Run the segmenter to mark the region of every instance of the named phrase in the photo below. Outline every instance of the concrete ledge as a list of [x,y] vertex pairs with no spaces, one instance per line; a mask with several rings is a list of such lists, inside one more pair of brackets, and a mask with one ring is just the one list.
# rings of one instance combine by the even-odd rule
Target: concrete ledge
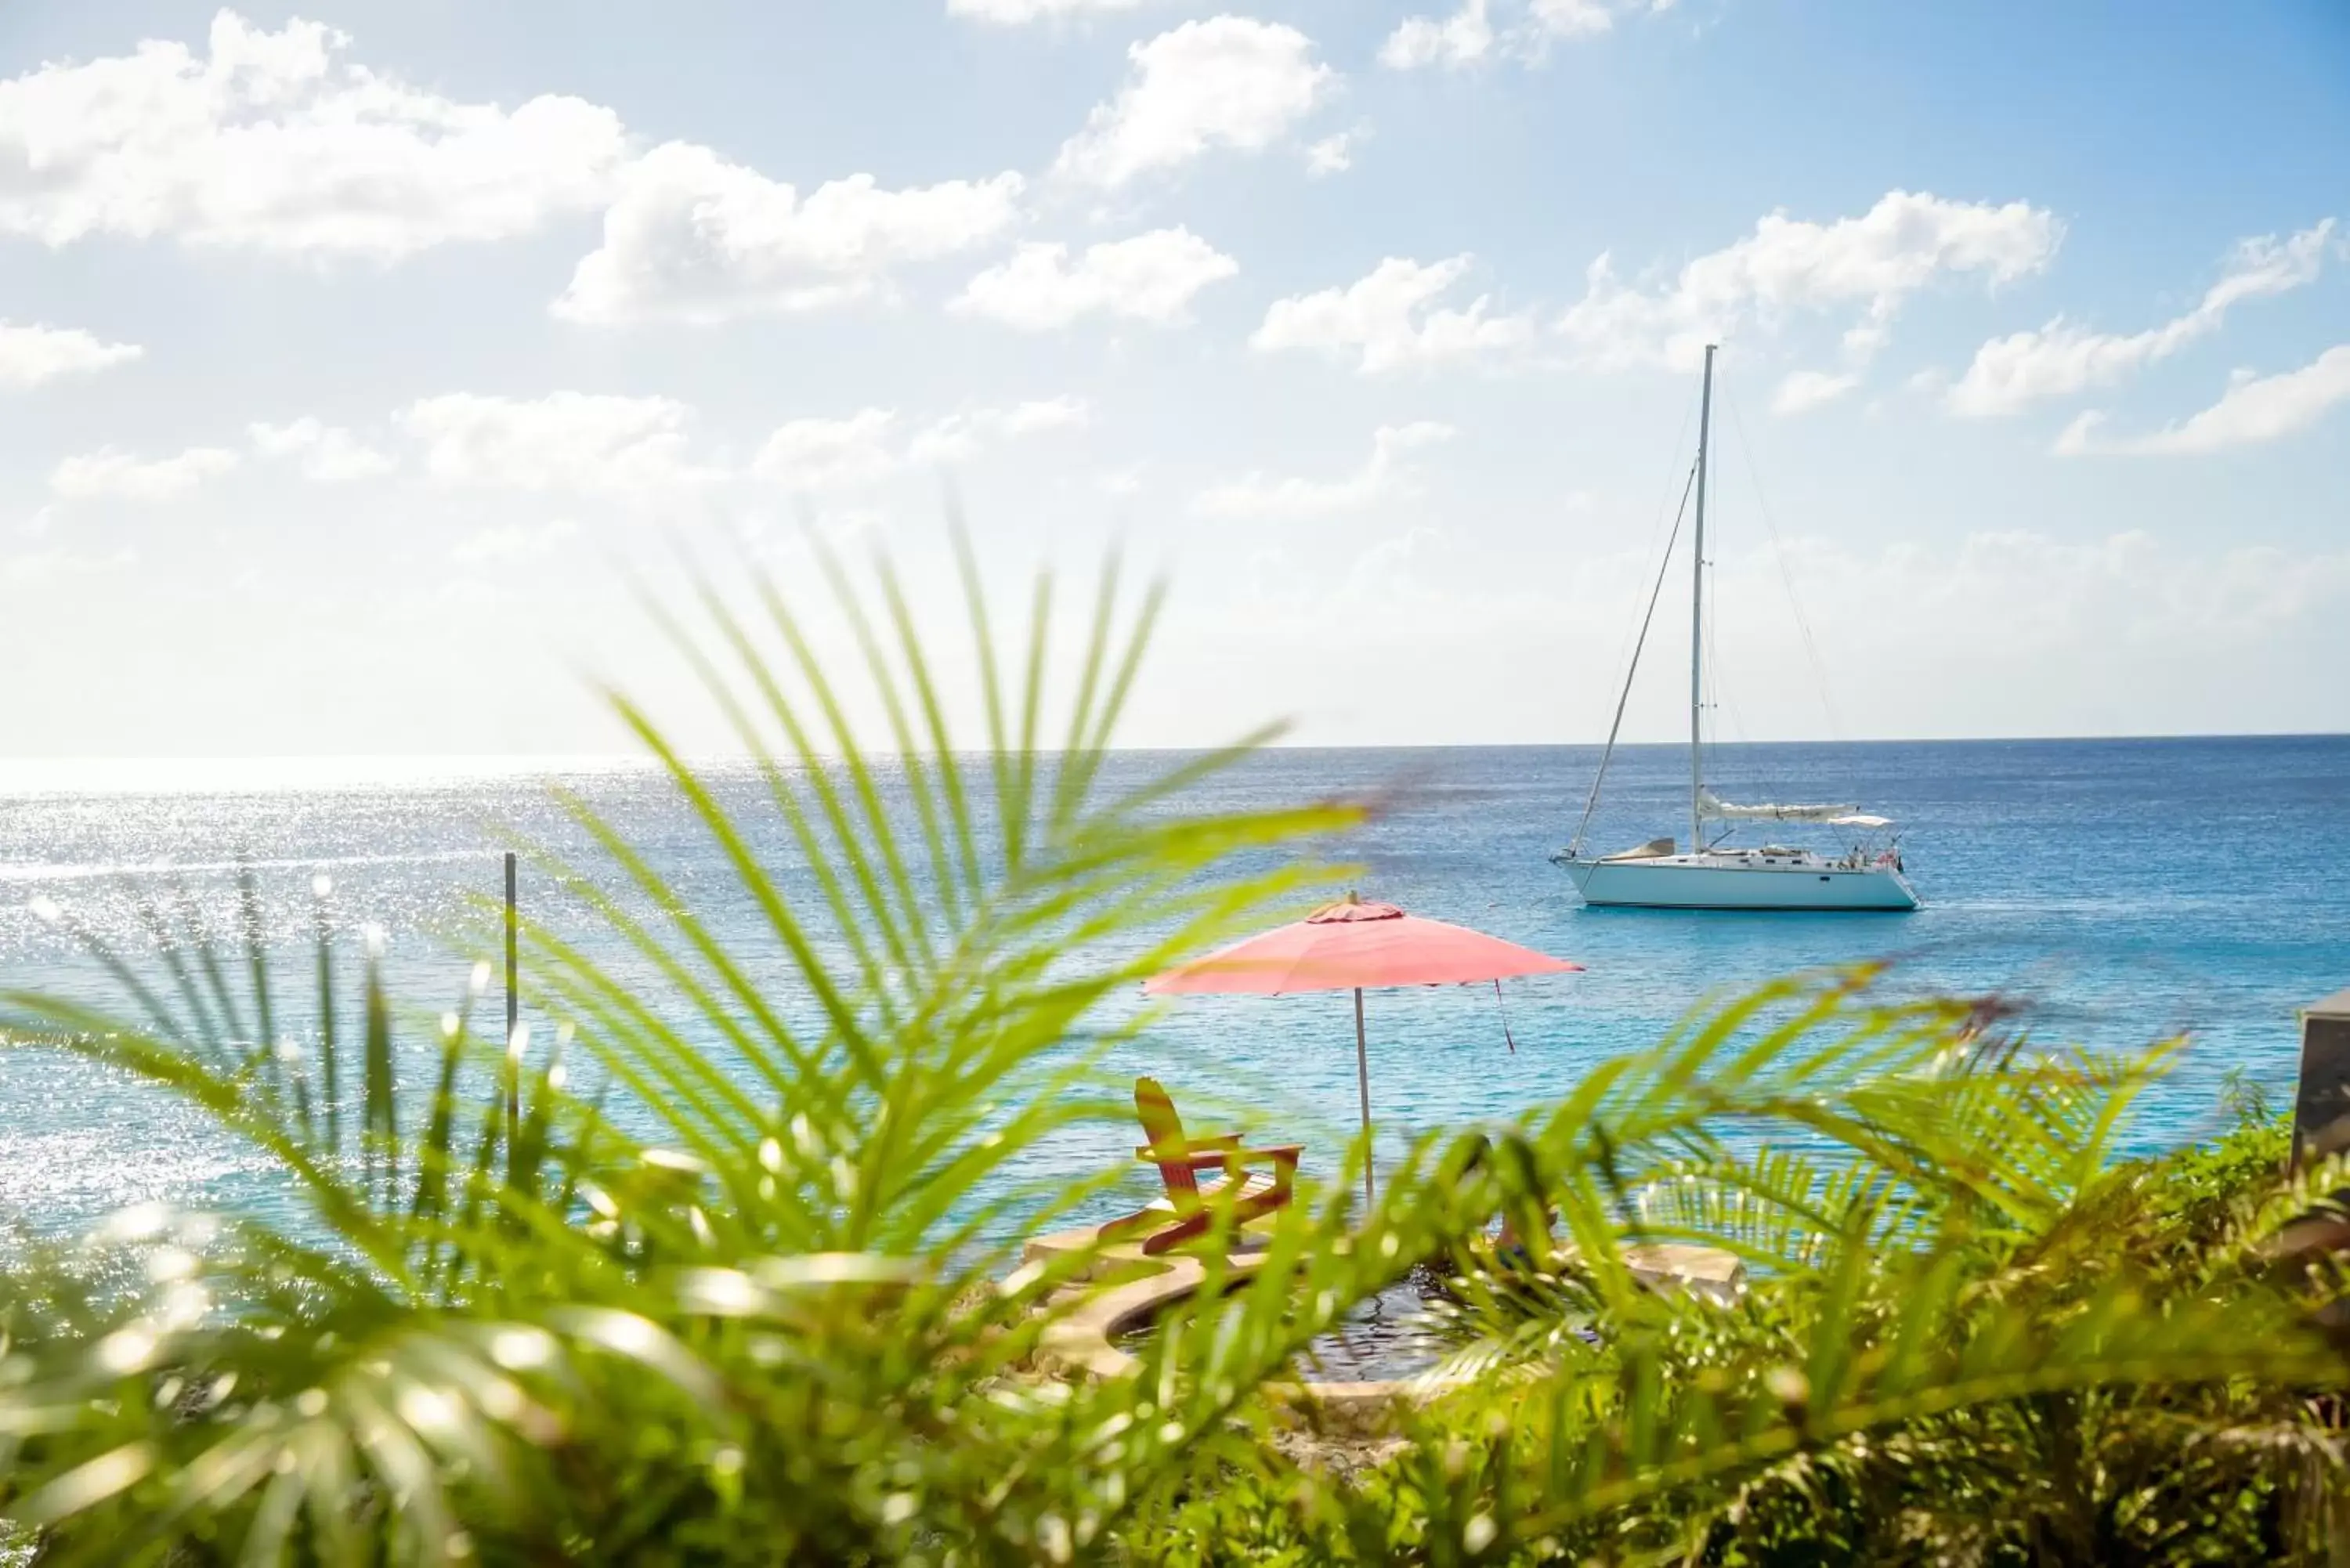
[[[1622,1256],[1631,1273],[1643,1283],[1656,1289],[1681,1289],[1726,1304],[1744,1291],[1745,1267],[1735,1255],[1722,1250],[1688,1243],[1649,1243],[1625,1248]],[[1572,1251],[1561,1253],[1560,1262],[1572,1262]]]
[[[1093,1262],[1080,1281],[1063,1289],[1080,1296],[1073,1309],[1046,1326],[1037,1357],[1047,1370],[1107,1379],[1134,1375],[1141,1364],[1116,1342],[1196,1293],[1206,1282],[1206,1269],[1199,1259],[1179,1253],[1147,1258],[1134,1242],[1098,1247],[1090,1227],[1033,1239],[1023,1251],[1026,1262],[1041,1262],[1084,1251]],[[1461,1385],[1461,1380],[1430,1375],[1407,1379],[1356,1382],[1268,1382],[1261,1389],[1270,1401],[1309,1424],[1349,1435],[1373,1436],[1390,1423],[1398,1407],[1429,1400]],[[1636,1277],[1655,1288],[1679,1288],[1712,1300],[1728,1302],[1743,1287],[1744,1268],[1733,1255],[1715,1249],[1682,1244],[1656,1244],[1627,1249],[1625,1256]],[[1227,1281],[1250,1279],[1263,1262],[1263,1253],[1244,1250],[1227,1256]]]

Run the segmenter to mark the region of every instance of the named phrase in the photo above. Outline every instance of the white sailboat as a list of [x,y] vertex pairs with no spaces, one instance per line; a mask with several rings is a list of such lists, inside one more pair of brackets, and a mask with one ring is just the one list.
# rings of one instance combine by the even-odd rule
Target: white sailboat
[[[1574,841],[1552,859],[1567,872],[1587,906],[1690,909],[1815,910],[1910,910],[1921,902],[1906,877],[1890,821],[1846,805],[1734,805],[1720,799],[1705,784],[1703,742],[1705,528],[1714,345],[1705,350],[1698,449],[1694,472],[1695,522],[1691,643],[1690,846],[1684,851],[1672,838],[1659,838],[1628,851],[1596,857],[1585,854],[1584,840],[1616,742],[1648,628],[1644,618],[1600,766]],[[1837,856],[1772,843],[1742,847],[1727,842],[1741,825],[1764,822],[1818,825],[1846,830],[1850,847]]]

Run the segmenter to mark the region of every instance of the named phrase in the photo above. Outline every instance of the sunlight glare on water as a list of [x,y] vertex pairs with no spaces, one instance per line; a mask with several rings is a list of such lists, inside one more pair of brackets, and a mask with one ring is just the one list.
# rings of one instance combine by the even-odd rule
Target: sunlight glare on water
[[[1589,779],[1590,748],[1273,752],[1191,793],[1194,806],[1255,806],[1347,794],[1378,795],[1383,812],[1347,846],[1363,893],[1583,962],[1588,973],[1487,988],[1378,993],[1367,998],[1372,1096],[1384,1147],[1427,1129],[1512,1114],[1566,1093],[1593,1061],[1652,1042],[1695,1001],[1805,968],[1891,956],[1898,987],[2019,996],[2038,1035],[2121,1048],[2185,1031],[2192,1043],[2129,1129],[2133,1147],[2148,1148],[2212,1130],[2220,1075],[2238,1066],[2274,1090],[2290,1084],[2297,1056],[2293,1009],[2350,983],[2350,886],[2323,850],[2350,816],[2350,738],[2149,742],[2022,742],[1741,747],[1729,759],[1763,785],[1853,799],[1904,823],[1906,860],[1928,906],[1911,916],[1680,914],[1584,910],[1547,856],[1565,839]],[[281,986],[300,1000],[321,915],[350,961],[374,934],[397,994],[418,1010],[402,1073],[419,1081],[442,1013],[471,1008],[502,1038],[500,981],[471,987],[476,961],[494,958],[500,857],[514,837],[588,866],[587,841],[538,778],[490,777],[390,784],[164,794],[49,791],[0,798],[0,983],[120,998],[76,948],[76,930],[100,937],[150,973],[185,923],[238,931],[237,867],[250,867]],[[147,1199],[250,1210],[287,1201],[279,1179],[153,1090],[87,1065],[14,1051],[0,1054],[0,1210],[42,1226],[72,1225]],[[1159,1075],[1203,1127],[1239,1106],[1334,1167],[1357,1111],[1349,998],[1190,998],[1118,1054],[1113,1070]],[[683,891],[782,1008],[806,1005],[778,944],[703,831],[650,773],[606,769],[565,779]],[[1604,850],[1673,831],[1686,809],[1686,752],[1663,746],[1620,754],[1592,840]],[[577,934],[611,973],[651,996],[660,988],[647,962],[565,904],[545,870],[525,863],[521,897],[533,912]],[[813,884],[755,775],[734,771],[717,783],[786,891],[812,899]],[[1088,1173],[1125,1156],[1091,1133],[1050,1143],[1035,1158]],[[1176,760],[1137,753],[1113,759],[1112,788]]]

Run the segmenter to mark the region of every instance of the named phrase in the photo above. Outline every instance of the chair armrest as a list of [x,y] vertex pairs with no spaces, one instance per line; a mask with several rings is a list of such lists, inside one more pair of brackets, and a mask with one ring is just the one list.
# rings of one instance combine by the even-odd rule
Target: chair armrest
[[1162,1155],[1171,1162],[1195,1155],[1234,1150],[1240,1147],[1240,1135],[1235,1133],[1209,1137],[1187,1138],[1181,1144],[1173,1146],[1152,1145],[1137,1146],[1136,1158],[1147,1159],[1159,1158]]
[[1295,1168],[1302,1156],[1303,1146],[1294,1145],[1253,1148],[1232,1147],[1205,1150],[1195,1148],[1171,1153],[1145,1147],[1136,1148],[1137,1161],[1152,1165],[1182,1165],[1193,1169],[1228,1168],[1246,1164],[1272,1164]]
[[1234,1147],[1207,1150],[1192,1147],[1178,1151],[1163,1151],[1143,1147],[1135,1150],[1138,1162],[1151,1165],[1180,1165],[1194,1169],[1223,1168],[1250,1152]]

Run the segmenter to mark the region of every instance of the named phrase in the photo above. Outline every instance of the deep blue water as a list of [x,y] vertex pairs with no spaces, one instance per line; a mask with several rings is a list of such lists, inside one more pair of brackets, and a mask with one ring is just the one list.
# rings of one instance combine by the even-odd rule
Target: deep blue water
[[[1360,863],[1362,892],[1579,961],[1588,973],[1507,986],[1508,1051],[1491,990],[1376,993],[1370,1000],[1372,1083],[1383,1138],[1516,1110],[1565,1093],[1595,1059],[1651,1042],[1698,1000],[1813,966],[1891,956],[1898,987],[2022,997],[2039,1036],[2126,1047],[2184,1031],[2192,1041],[2130,1129],[2132,1147],[2146,1149],[2211,1131],[2220,1075],[2236,1066],[2273,1088],[2290,1085],[2296,1059],[2293,1008],[2350,983],[2350,737],[1753,746],[1725,749],[1711,773],[1726,794],[1850,800],[1901,820],[1906,861],[1927,907],[1908,916],[1585,911],[1548,856],[1573,830],[1596,754],[1591,747],[1270,752],[1195,794],[1201,804],[1265,805],[1338,794],[1377,794],[1385,809],[1340,851]],[[542,782],[452,782],[430,786],[234,794],[0,797],[0,985],[95,989],[90,970],[26,904],[53,898],[148,966],[157,961],[137,909],[179,888],[214,922],[232,919],[236,861],[256,867],[275,940],[298,953],[317,873],[333,877],[335,916],[347,933],[379,925],[401,994],[437,1011],[463,990],[468,899],[494,894],[504,833],[560,846],[578,843]],[[67,1226],[140,1198],[248,1208],[277,1201],[275,1179],[149,1090],[71,1064],[0,1052],[0,1210]],[[1181,1098],[1244,1101],[1333,1157],[1357,1114],[1348,998],[1188,1000],[1119,1055],[1118,1065],[1159,1075]],[[724,866],[656,778],[618,773],[569,780],[763,961],[747,908],[729,894]],[[1687,753],[1660,746],[1620,753],[1591,836],[1602,850],[1685,829]],[[790,884],[792,859],[753,779],[725,784]],[[1046,1157],[1090,1170],[1122,1150],[1062,1147]],[[1134,778],[1170,759],[1140,753],[1116,759],[1113,774]],[[645,974],[605,937],[598,950],[619,973]],[[526,900],[554,896],[526,878]]]

